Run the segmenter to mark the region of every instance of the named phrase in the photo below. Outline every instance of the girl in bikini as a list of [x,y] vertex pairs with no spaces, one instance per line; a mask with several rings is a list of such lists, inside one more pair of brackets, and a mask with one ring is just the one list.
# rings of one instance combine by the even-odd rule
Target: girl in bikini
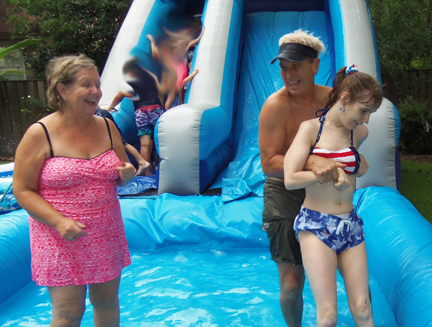
[[[353,207],[352,200],[355,189],[355,178],[366,174],[368,166],[363,156],[359,155],[357,149],[369,134],[364,123],[368,123],[370,115],[376,111],[382,102],[382,91],[377,81],[369,75],[358,71],[357,66],[353,65],[348,68],[344,67],[337,73],[327,108],[320,111],[319,118],[303,122],[284,159],[284,180],[287,190],[306,188],[306,197],[300,212],[294,223],[294,230],[300,243],[304,267],[315,299],[317,310],[317,326],[337,326],[337,297],[336,270],[339,270],[344,279],[350,311],[357,326],[374,326],[368,287],[368,270],[362,220],[356,213]],[[315,155],[344,163],[346,168],[338,168],[339,176],[334,182],[320,184],[315,174],[309,171],[302,171],[308,155]]]

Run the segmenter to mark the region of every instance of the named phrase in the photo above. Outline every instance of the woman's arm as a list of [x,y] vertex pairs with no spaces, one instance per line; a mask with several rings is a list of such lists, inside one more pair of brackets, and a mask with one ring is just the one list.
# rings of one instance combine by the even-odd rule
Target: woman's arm
[[298,132],[294,140],[286,153],[284,161],[284,180],[285,186],[288,190],[305,188],[318,182],[317,176],[311,171],[303,171],[303,168],[309,155],[310,149],[313,141],[310,135],[316,135],[313,123],[310,121],[306,121],[301,124]]
[[107,120],[110,126],[110,129],[113,141],[113,147],[115,152],[121,161],[122,162],[120,166],[116,168],[119,172],[119,177],[117,180],[117,186],[123,186],[129,183],[135,175],[136,170],[132,164],[130,163],[124,148],[119,131],[117,129],[112,121]]
[[85,235],[84,229],[86,226],[74,220],[66,218],[56,210],[37,193],[40,173],[45,161],[50,155],[50,148],[44,132],[42,128],[39,124],[34,124],[27,130],[16,151],[13,181],[14,185],[13,188],[14,194],[18,202],[30,215],[34,219],[40,222],[56,229],[63,238],[69,240],[73,237],[76,238]]

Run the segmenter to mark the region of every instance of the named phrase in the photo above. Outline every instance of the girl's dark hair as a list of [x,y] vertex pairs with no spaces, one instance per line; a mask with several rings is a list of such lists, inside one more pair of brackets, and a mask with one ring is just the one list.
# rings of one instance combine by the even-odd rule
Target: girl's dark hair
[[[329,95],[329,99],[326,105],[326,108],[331,108],[340,98],[343,92],[348,92],[350,103],[358,101],[364,104],[371,109],[377,109],[381,104],[383,96],[381,87],[377,80],[368,74],[363,72],[356,72],[346,75],[346,67],[342,67],[337,73],[333,83],[333,88]],[[369,95],[371,97],[365,102],[364,98]]]

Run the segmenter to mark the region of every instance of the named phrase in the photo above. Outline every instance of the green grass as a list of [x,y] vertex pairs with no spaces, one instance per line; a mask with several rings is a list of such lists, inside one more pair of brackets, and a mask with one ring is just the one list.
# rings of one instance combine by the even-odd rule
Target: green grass
[[3,164],[11,163],[8,161],[0,161],[0,165]]
[[405,196],[427,220],[432,223],[432,164],[402,160],[402,170],[400,188],[399,190],[401,194]]

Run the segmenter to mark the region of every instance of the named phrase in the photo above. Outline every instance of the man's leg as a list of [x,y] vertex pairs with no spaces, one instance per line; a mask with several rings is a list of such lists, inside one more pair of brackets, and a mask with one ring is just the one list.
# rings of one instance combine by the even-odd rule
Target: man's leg
[[303,308],[303,295],[302,295],[305,279],[304,270],[302,265],[295,265],[286,262],[278,261],[277,264],[279,274],[280,290],[280,304],[285,321],[289,327],[301,327]]

